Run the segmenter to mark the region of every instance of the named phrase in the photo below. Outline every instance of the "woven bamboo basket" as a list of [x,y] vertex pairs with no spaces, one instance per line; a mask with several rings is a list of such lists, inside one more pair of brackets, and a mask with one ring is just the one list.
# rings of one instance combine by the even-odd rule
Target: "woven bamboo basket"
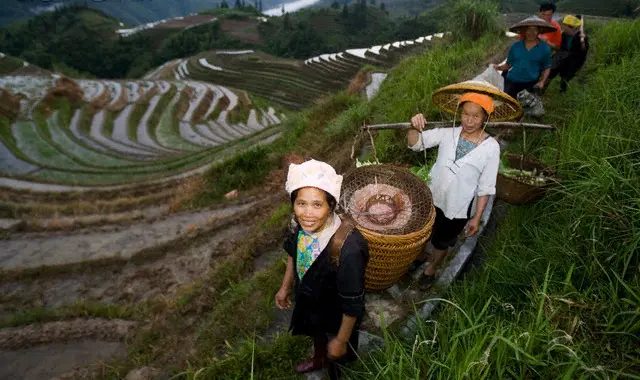
[[[424,182],[406,169],[390,165],[373,165],[357,168],[346,174],[344,178],[340,204],[345,213],[356,222],[356,226],[368,242],[369,252],[369,260],[365,274],[365,285],[368,290],[383,290],[393,285],[406,273],[411,262],[416,259],[431,234],[435,216],[435,211],[430,190]],[[378,224],[370,224],[371,208],[362,207],[362,205],[370,205],[372,200],[382,199],[393,211],[392,217],[386,217]],[[389,194],[369,193],[359,206],[354,199],[372,186],[376,186],[380,193],[397,191],[393,197]]]
[[362,227],[357,227],[368,242],[370,256],[365,275],[365,287],[369,290],[382,290],[388,288],[397,282],[408,270],[409,265],[415,260],[422,250],[425,243],[430,238],[435,218],[435,210],[432,205],[432,211],[429,219],[422,229],[411,234],[397,236],[380,234]]
[[[545,194],[548,189],[553,185],[553,181],[542,185],[534,185],[522,182],[510,177],[506,176],[499,172],[496,184],[496,197],[510,204],[516,205],[520,205],[534,202]],[[509,166],[513,168],[518,168],[529,171],[535,170],[549,177],[553,177],[554,173],[550,168],[535,159],[531,157],[512,154],[506,154],[505,156],[509,162]]]

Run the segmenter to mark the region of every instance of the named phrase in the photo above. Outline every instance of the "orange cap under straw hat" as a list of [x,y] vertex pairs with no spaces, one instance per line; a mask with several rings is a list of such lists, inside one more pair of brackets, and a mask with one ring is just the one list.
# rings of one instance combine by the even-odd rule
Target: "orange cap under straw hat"
[[[517,120],[524,114],[521,106],[516,100],[493,85],[483,80],[472,80],[451,85],[438,89],[432,96],[433,103],[445,112],[454,115],[458,112],[460,103],[466,101],[462,98],[471,96],[474,100],[471,101],[482,106],[485,110],[491,114],[491,120],[497,122]],[[491,100],[491,104],[490,108],[484,107],[490,103],[478,96],[468,95],[471,94],[486,96]]]
[[471,102],[476,104],[483,108],[488,114],[492,114],[494,111],[494,107],[493,100],[487,95],[482,94],[474,92],[468,92],[463,94],[460,98],[459,103],[461,104],[465,102]]

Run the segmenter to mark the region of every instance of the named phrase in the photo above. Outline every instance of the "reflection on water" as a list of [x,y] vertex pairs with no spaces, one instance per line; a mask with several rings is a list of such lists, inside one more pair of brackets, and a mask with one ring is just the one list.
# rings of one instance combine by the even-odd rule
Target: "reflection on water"
[[[321,0],[298,0],[293,2],[284,3],[285,12],[294,12],[301,9],[313,5]],[[263,13],[270,16],[278,16],[282,15],[282,3],[280,6],[266,10]]]

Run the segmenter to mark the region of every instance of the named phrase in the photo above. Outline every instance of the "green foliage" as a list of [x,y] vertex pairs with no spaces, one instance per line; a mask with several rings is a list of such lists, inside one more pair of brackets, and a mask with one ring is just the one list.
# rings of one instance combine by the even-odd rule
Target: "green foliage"
[[262,183],[265,177],[275,163],[271,161],[266,147],[258,147],[234,157],[222,165],[216,166],[205,175],[207,183],[204,190],[199,196],[201,200],[208,199],[222,199],[223,195],[234,189],[245,190],[258,185]]
[[325,128],[325,133],[327,137],[332,138],[339,139],[354,135],[363,124],[369,117],[370,113],[369,103],[365,99],[361,99],[347,110],[343,112]]
[[469,38],[473,40],[477,40],[484,35],[499,36],[504,28],[499,21],[499,13],[497,3],[492,0],[455,0],[452,4],[453,10],[449,18],[448,23],[454,36],[461,38]]
[[[270,18],[268,22],[259,24],[259,31],[267,46],[267,50],[273,54],[286,57],[301,58],[306,58],[331,51],[338,51],[359,46],[369,46],[379,43],[386,43],[394,39],[395,24],[387,14],[375,7],[367,7],[361,3],[349,6],[341,11],[333,8],[317,9],[306,9],[277,18]],[[424,34],[416,29],[414,38]]]
[[633,17],[635,9],[640,6],[640,0],[615,0],[601,1],[579,0],[559,0],[557,5],[559,10],[569,12],[590,15],[621,17]]
[[12,25],[0,34],[0,51],[22,58],[46,69],[52,69],[56,66],[69,69],[73,73],[77,72],[90,73],[98,77],[123,77],[136,57],[144,51],[149,44],[145,40],[138,37],[122,40],[115,38],[114,32],[118,25],[116,20],[109,18],[98,11],[79,6],[66,6],[53,12],[44,13],[26,21]]
[[629,22],[624,22],[618,21],[612,22],[604,26],[598,34],[598,51],[595,57],[597,64],[604,65],[621,62],[625,58],[631,57],[636,51],[640,50],[640,23],[640,19],[632,22],[635,27],[629,27]]
[[120,305],[78,302],[73,304],[67,305],[54,309],[49,309],[40,307],[24,309],[4,317],[0,321],[0,328],[14,327],[61,320],[67,320],[73,318],[92,318],[141,320],[147,313],[146,305],[141,304],[137,305]]
[[301,359],[305,357],[311,344],[308,338],[299,336],[292,336],[288,334],[282,334],[275,337],[273,343],[258,343],[255,338],[242,341],[233,350],[228,357],[215,361],[209,366],[198,370],[192,369],[185,373],[185,378],[189,380],[212,380],[216,379],[225,380],[263,379],[292,378],[296,376],[293,370],[296,364],[294,357]]
[[164,41],[154,59],[153,64],[158,66],[165,62],[175,58],[183,57],[187,57],[202,51],[213,49],[234,48],[240,48],[249,47],[251,46],[224,35],[218,22],[214,22],[187,29],[178,34],[172,36]]
[[[362,364],[368,372],[394,374],[387,378],[537,378],[548,379],[609,378],[635,378],[640,363],[638,347],[640,331],[640,276],[638,272],[640,235],[640,171],[640,143],[635,136],[640,123],[634,114],[640,93],[634,81],[640,61],[640,49],[636,49],[610,65],[600,65],[584,85],[572,84],[567,94],[560,94],[550,89],[546,96],[550,116],[559,121],[562,152],[558,173],[562,181],[549,195],[533,205],[508,208],[508,215],[500,224],[493,241],[486,248],[487,264],[468,275],[446,293],[436,318],[420,325],[415,340],[406,341],[387,335],[387,345]],[[640,27],[638,23],[627,22],[616,26],[616,31],[628,34]],[[592,40],[599,44],[613,29],[605,28],[593,35]],[[594,62],[601,62],[603,49],[598,45]],[[554,155],[555,144],[542,147]],[[370,378],[359,373],[352,373],[352,378]]]

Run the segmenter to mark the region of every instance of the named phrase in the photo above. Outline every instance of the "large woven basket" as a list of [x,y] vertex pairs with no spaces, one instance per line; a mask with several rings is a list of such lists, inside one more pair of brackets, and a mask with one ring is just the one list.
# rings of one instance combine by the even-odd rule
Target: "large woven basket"
[[[346,174],[343,181],[341,198],[340,203],[343,210],[356,222],[356,226],[368,242],[369,252],[369,260],[365,275],[365,285],[368,290],[380,290],[388,288],[398,281],[407,271],[410,264],[418,255],[431,234],[435,216],[435,211],[430,190],[424,182],[406,169],[390,165],[373,165],[357,168]],[[405,213],[406,221],[401,228],[392,228],[386,229],[382,226],[374,228],[367,228],[361,223],[364,213],[357,214],[363,210],[357,209],[352,199],[357,196],[357,192],[373,184],[393,187],[399,190],[410,199],[410,206],[405,206]]]
[[[533,185],[519,181],[513,178],[506,176],[499,172],[496,184],[496,197],[510,204],[519,205],[530,203],[535,201],[545,194],[549,187],[553,185],[553,181],[543,185]],[[531,171],[535,169],[538,172],[544,173],[546,176],[553,177],[553,171],[545,165],[531,157],[524,156],[513,154],[506,154],[505,156],[509,162],[509,166],[513,168],[519,168],[523,170]]]

